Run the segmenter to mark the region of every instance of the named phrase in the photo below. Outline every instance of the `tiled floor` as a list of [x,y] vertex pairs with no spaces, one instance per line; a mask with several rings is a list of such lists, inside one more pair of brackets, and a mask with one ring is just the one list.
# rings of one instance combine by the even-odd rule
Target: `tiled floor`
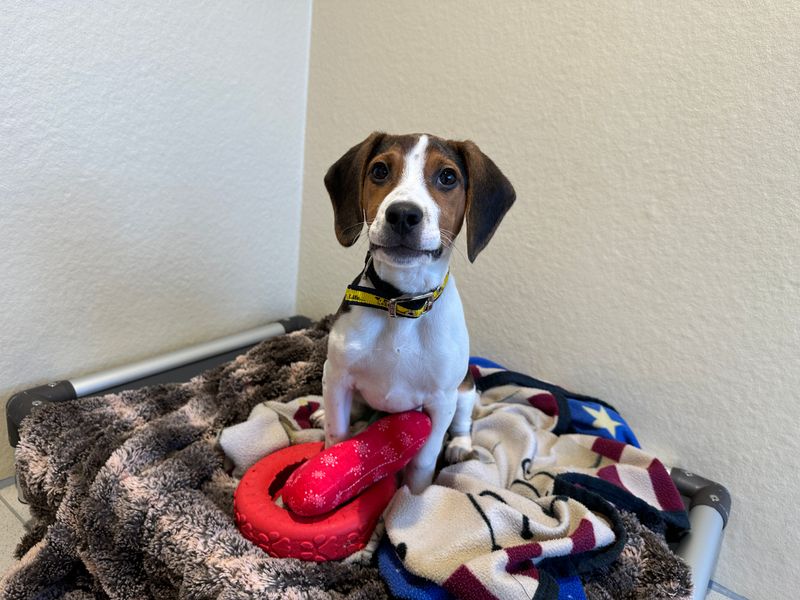
[[0,480],[0,519],[0,555],[0,574],[4,573],[14,562],[13,552],[24,531],[23,525],[30,516],[26,506],[18,502],[16,494],[16,489],[13,483],[13,479]]

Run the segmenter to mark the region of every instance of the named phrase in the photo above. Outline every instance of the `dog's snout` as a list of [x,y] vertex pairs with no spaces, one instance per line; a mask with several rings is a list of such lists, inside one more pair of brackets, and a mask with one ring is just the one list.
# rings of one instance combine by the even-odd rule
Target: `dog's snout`
[[422,209],[416,204],[412,202],[403,201],[401,202],[396,202],[387,208],[385,217],[394,232],[402,236],[408,233],[422,221],[423,215]]

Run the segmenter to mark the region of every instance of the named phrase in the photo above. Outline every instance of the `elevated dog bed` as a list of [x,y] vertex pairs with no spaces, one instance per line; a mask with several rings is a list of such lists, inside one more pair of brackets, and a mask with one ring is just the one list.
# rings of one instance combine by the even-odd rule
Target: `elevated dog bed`
[[[491,452],[442,475],[442,494],[467,494],[479,508],[463,538],[490,546],[460,572],[457,585],[437,580],[437,571],[421,569],[421,555],[452,540],[433,526],[425,533],[424,519],[439,506],[433,494],[419,514],[412,498],[397,498],[386,520],[387,536],[377,530],[375,546],[344,561],[317,563],[272,558],[242,537],[234,525],[232,501],[236,483],[216,440],[222,429],[246,420],[254,406],[263,403],[297,404],[292,425],[301,439],[311,429],[304,398],[320,394],[328,324],[326,320],[290,334],[283,333],[307,324],[299,318],[246,335],[95,376],[28,390],[8,400],[9,439],[17,448],[17,477],[21,498],[30,504],[32,519],[16,553],[21,558],[0,582],[0,598],[329,598],[448,597],[491,588],[503,597],[518,576],[520,597],[556,598],[572,589],[588,598],[703,597],[714,567],[730,502],[725,489],[686,471],[673,469],[669,489],[683,493],[689,520],[677,495],[654,491],[666,483],[652,461],[632,444],[598,437],[599,446],[574,422],[565,427],[566,403],[587,399],[535,380],[518,380],[491,366],[474,364],[482,389],[482,410],[506,420],[521,410],[529,427],[562,447],[559,468],[551,482],[518,483],[537,488],[534,495],[554,498],[539,521],[522,505],[513,507],[529,527],[513,532],[527,541],[526,556],[500,527],[492,527],[492,512],[519,501],[501,489],[475,492],[459,470],[491,464]],[[498,380],[538,400],[512,406]],[[420,542],[403,538],[403,520],[411,516]],[[572,533],[568,536],[544,530],[556,518]],[[575,453],[598,464],[568,465]],[[508,577],[499,584],[491,571],[500,565]],[[616,486],[610,473],[627,469],[636,476],[623,475]],[[520,559],[496,563],[499,552]],[[467,488],[448,485],[447,476]],[[637,476],[649,471],[650,484]],[[102,391],[102,396],[74,398]]]

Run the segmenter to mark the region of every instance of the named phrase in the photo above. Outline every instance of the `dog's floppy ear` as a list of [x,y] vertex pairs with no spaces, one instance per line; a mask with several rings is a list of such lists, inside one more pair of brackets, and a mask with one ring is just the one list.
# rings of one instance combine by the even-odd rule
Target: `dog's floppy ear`
[[363,207],[361,199],[365,168],[375,148],[385,134],[380,132],[374,132],[363,141],[350,149],[330,167],[325,176],[324,182],[333,205],[336,237],[340,244],[347,247],[354,244],[360,233],[361,229],[358,225],[363,222]]
[[470,262],[474,262],[477,256],[489,242],[502,219],[515,201],[516,195],[512,185],[491,159],[487,156],[471,140],[457,143],[467,171],[466,200],[467,252]]

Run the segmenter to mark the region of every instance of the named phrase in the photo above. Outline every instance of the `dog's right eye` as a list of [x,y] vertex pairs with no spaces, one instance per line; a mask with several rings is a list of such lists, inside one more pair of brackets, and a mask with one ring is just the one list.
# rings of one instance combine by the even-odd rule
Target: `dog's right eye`
[[382,162],[377,162],[371,167],[370,174],[373,181],[380,182],[384,181],[389,175],[389,170],[386,164]]

